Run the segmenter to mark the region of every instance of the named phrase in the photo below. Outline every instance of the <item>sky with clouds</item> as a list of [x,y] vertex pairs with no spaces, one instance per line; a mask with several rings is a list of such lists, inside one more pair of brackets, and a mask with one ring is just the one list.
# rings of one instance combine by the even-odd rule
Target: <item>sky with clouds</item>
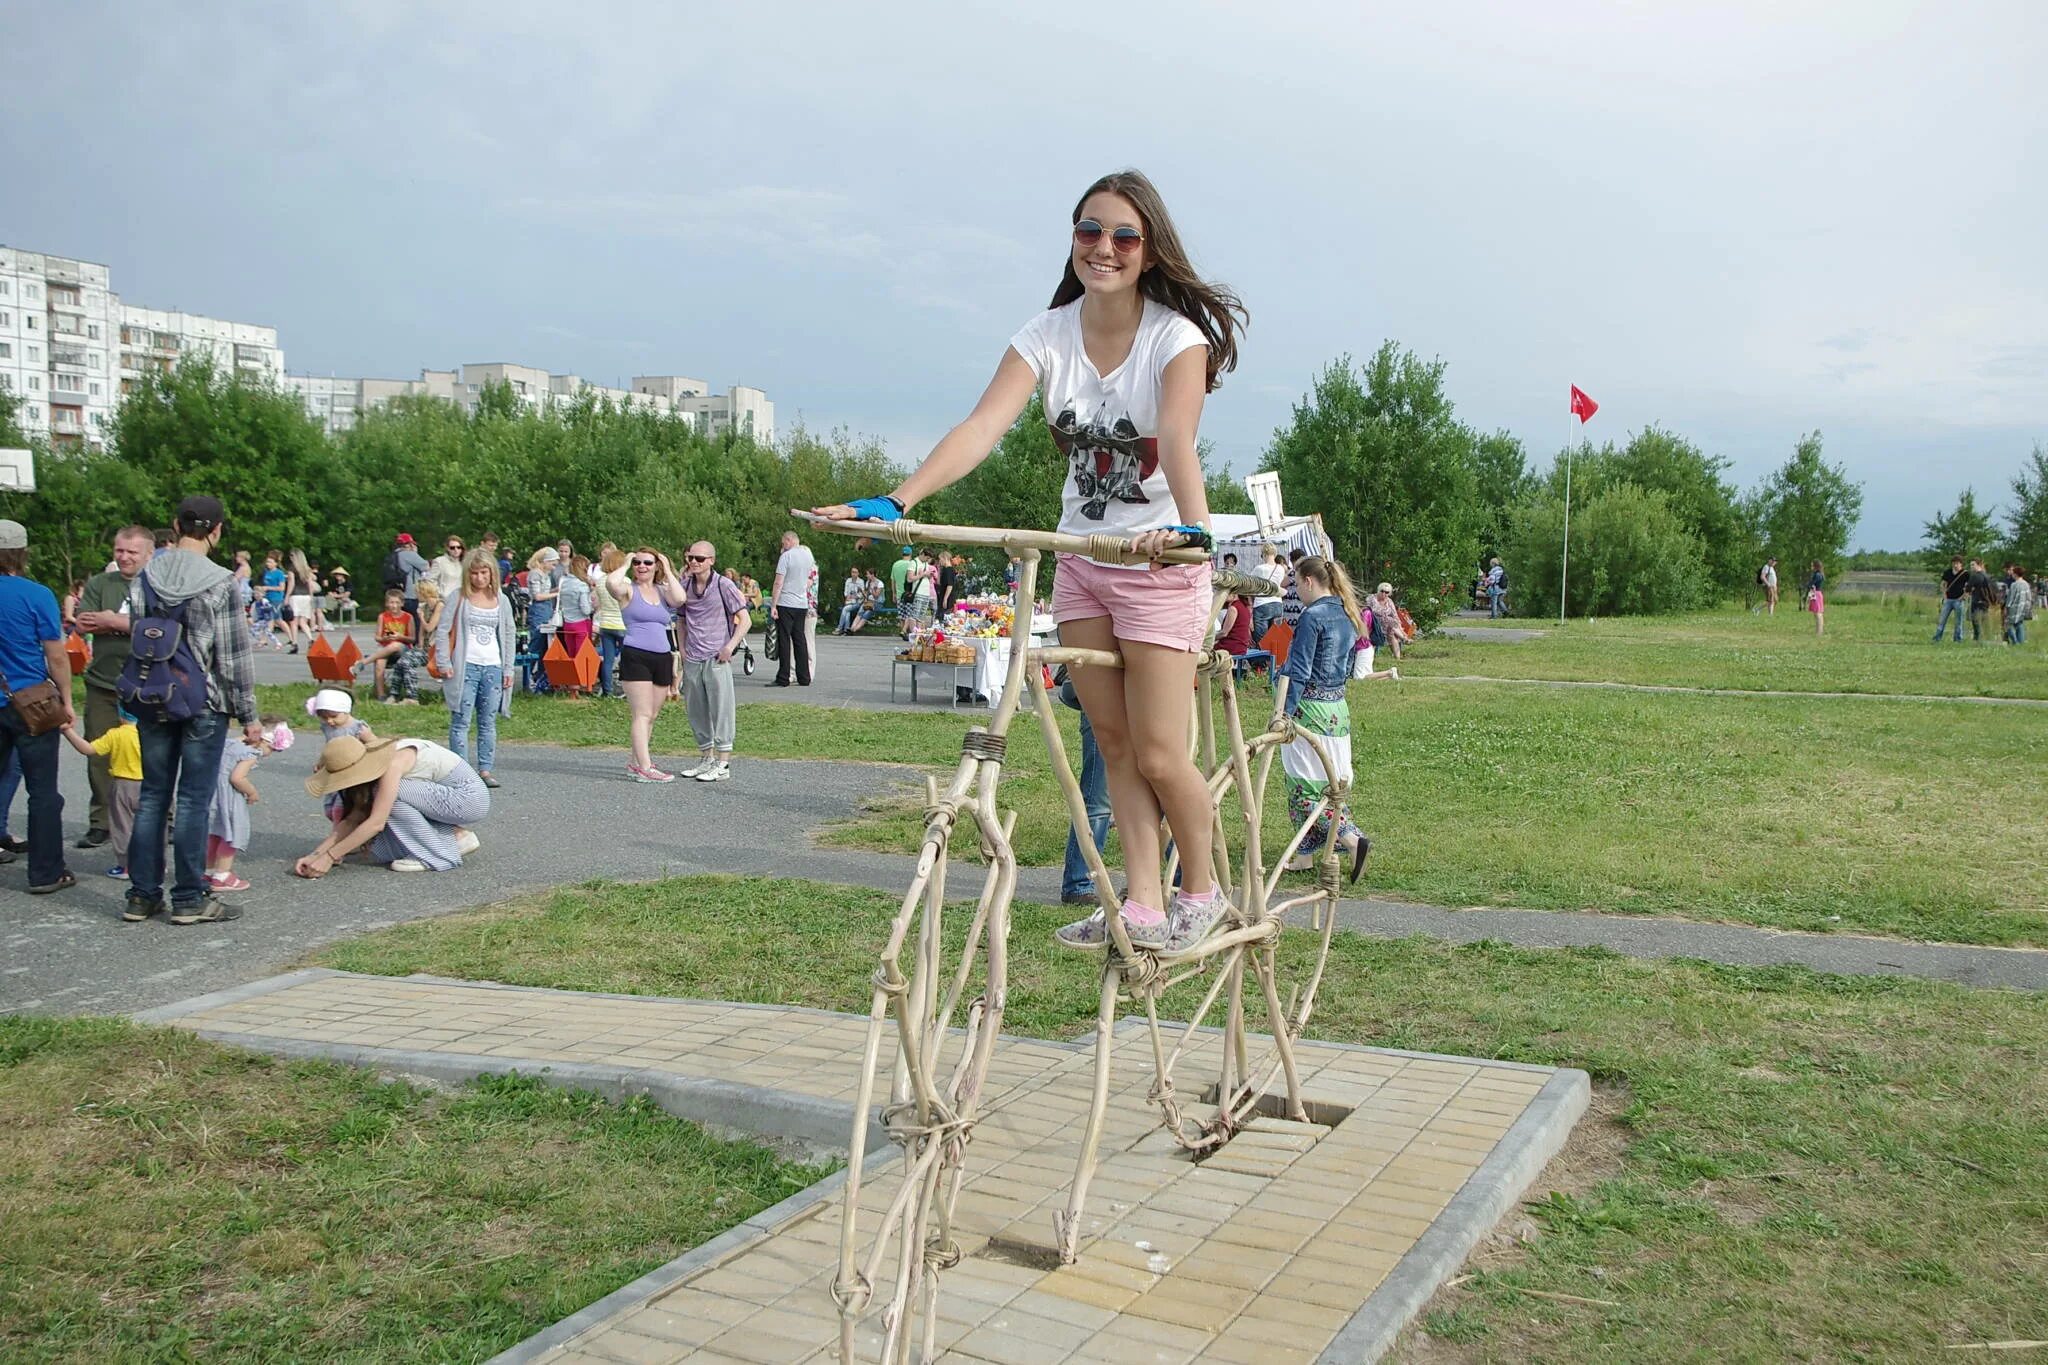
[[1237,472],[1249,470],[1321,365],[1389,339],[1446,362],[1449,394],[1474,426],[1511,430],[1545,461],[1566,440],[1568,384],[1599,399],[1595,441],[1660,424],[1727,458],[1745,486],[1775,467],[1809,429],[1867,488],[1859,545],[1902,548],[1967,485],[1998,501],[2048,422],[2048,4],[1560,3],[893,5],[135,4],[82,0],[5,28],[11,78],[0,83],[0,151],[14,171],[0,209],[0,242],[107,262],[126,300],[276,325],[292,371],[410,378],[422,367],[507,359],[614,383],[637,373],[681,373],[768,389],[781,420],[877,436],[908,463],[969,410],[1014,329],[1050,297],[1075,197],[1100,172],[1134,164],[1155,178],[1201,270],[1236,287],[1253,315],[1239,369],[1210,401],[1202,432]]

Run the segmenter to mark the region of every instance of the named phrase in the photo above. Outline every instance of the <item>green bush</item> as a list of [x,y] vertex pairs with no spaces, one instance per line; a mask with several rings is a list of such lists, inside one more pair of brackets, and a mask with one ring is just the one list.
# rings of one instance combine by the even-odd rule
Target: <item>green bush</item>
[[[1583,503],[1575,497],[1571,513],[1569,578],[1566,604],[1568,615],[1642,615],[1692,610],[1718,597],[1699,539],[1687,531],[1663,490],[1645,490],[1630,482],[1609,483]],[[1547,615],[1558,601],[1565,509],[1561,498],[1543,497],[1520,508],[1511,529],[1512,561],[1518,568],[1513,600],[1518,615]]]

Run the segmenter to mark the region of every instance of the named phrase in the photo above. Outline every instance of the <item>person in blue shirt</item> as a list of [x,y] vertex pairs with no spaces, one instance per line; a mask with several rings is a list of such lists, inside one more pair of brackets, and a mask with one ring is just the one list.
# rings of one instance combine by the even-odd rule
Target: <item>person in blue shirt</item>
[[[57,599],[49,588],[26,577],[28,540],[25,528],[13,520],[0,520],[0,769],[18,757],[21,778],[28,791],[28,891],[44,895],[76,885],[76,879],[65,865],[61,829],[63,800],[57,784],[61,727],[33,736],[12,700],[15,692],[52,680],[64,702],[62,728],[76,723],[70,703],[71,679]],[[0,851],[0,862],[13,862],[15,853]]]
[[[1296,737],[1282,751],[1291,823],[1298,827],[1328,794],[1332,778],[1348,787],[1353,777],[1347,685],[1351,678],[1360,617],[1353,585],[1343,566],[1333,559],[1310,556],[1294,566],[1294,581],[1304,608],[1297,621],[1282,674],[1289,679],[1284,709],[1307,737]],[[1339,801],[1335,813],[1336,838],[1351,857],[1349,881],[1355,883],[1364,868],[1371,844],[1353,820],[1347,803]],[[1290,867],[1308,868],[1329,840],[1332,822],[1326,815],[1306,834]],[[1328,773],[1317,758],[1314,745],[1319,745],[1329,764]]]

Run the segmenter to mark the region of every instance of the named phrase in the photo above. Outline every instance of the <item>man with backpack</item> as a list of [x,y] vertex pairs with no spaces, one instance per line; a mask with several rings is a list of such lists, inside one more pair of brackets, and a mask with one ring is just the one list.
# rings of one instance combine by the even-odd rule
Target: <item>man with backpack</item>
[[424,638],[425,622],[419,618],[418,584],[422,576],[429,572],[431,565],[418,553],[413,536],[407,532],[396,535],[394,547],[385,560],[382,573],[384,590],[398,589],[402,594],[404,611],[420,623],[421,630],[416,633],[416,638]]
[[175,519],[177,544],[153,558],[130,583],[128,620],[131,649],[116,691],[123,706],[136,716],[144,770],[127,861],[131,884],[122,918],[134,923],[164,911],[165,821],[175,798],[176,818],[172,851],[176,877],[170,891],[170,923],[184,925],[230,921],[240,913],[213,894],[206,876],[206,849],[211,805],[231,716],[247,727],[257,720],[249,641],[236,613],[233,573],[209,559],[224,531],[225,511],[219,499],[197,494],[181,501]]

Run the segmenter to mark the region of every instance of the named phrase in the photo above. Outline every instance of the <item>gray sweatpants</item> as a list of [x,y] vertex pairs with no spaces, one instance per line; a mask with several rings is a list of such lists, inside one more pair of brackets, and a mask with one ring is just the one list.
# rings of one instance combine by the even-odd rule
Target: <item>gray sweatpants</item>
[[489,813],[489,791],[475,771],[464,762],[444,783],[409,777],[402,779],[385,827],[369,844],[372,860],[383,865],[404,857],[416,859],[432,870],[448,870],[462,863],[455,844],[456,827],[474,825]]
[[700,750],[713,750],[728,754],[733,750],[735,738],[735,694],[730,663],[714,659],[684,662],[682,685],[688,719]]

